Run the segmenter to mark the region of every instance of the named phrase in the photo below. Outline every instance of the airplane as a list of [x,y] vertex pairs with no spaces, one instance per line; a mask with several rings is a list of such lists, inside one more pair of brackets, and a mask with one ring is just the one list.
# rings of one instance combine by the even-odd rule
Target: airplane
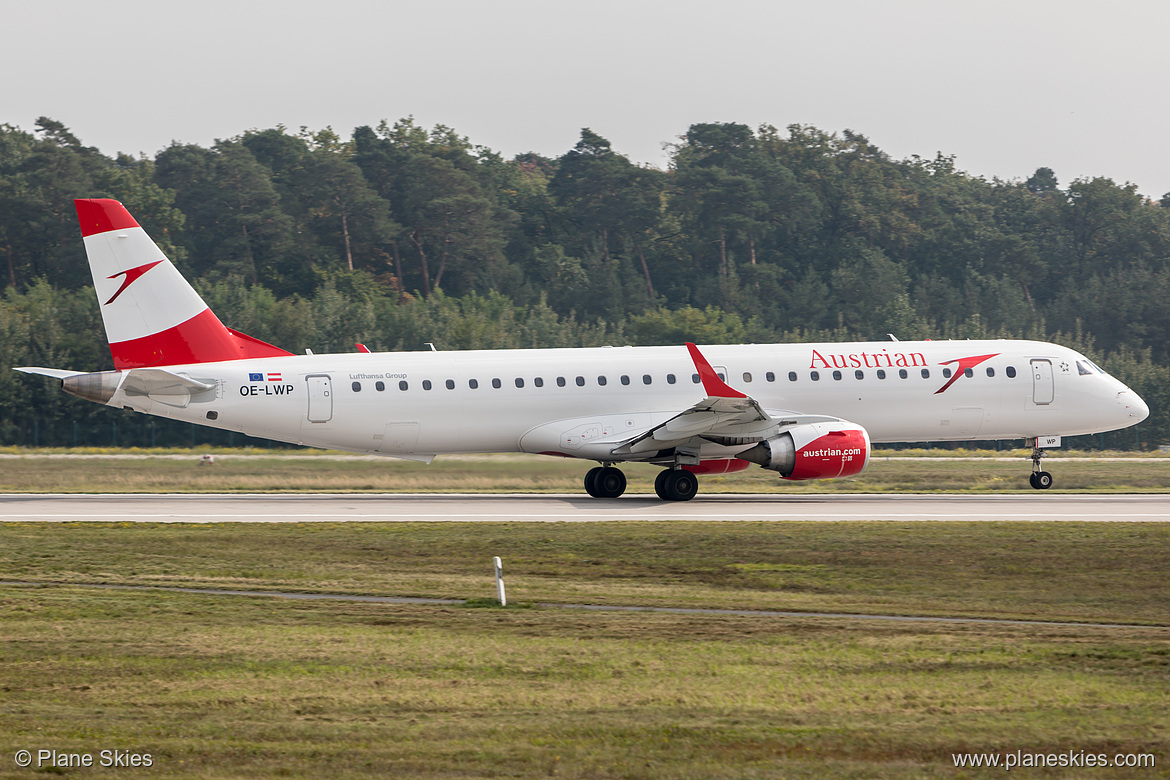
[[598,462],[584,477],[585,491],[594,498],[618,498],[626,489],[626,476],[615,464],[640,461],[661,466],[654,490],[665,501],[687,501],[697,494],[699,475],[740,471],[756,464],[794,481],[854,476],[867,467],[873,443],[1027,439],[1032,447],[1031,487],[1046,490],[1054,481],[1040,461],[1064,436],[1104,432],[1138,424],[1149,415],[1140,396],[1075,350],[1048,343],[1018,340],[876,341],[872,342],[445,351],[372,352],[359,344],[355,353],[298,355],[225,327],[122,204],[113,199],[78,199],[75,204],[115,369],[88,373],[31,366],[15,370],[57,378],[65,392],[99,404],[295,444],[429,462],[440,454],[496,452],[538,453]]

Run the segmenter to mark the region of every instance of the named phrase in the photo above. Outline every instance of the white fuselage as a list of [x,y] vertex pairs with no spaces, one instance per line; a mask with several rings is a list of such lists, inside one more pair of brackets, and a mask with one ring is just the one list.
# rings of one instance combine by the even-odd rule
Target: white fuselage
[[[116,393],[108,404],[250,435],[319,447],[426,460],[439,453],[535,452],[603,460],[631,459],[606,457],[615,439],[638,434],[692,406],[706,395],[685,348],[649,347],[335,354],[276,357],[166,367],[171,371],[214,385],[215,389],[184,398]],[[1072,350],[1043,342],[991,340],[706,346],[701,351],[732,387],[746,394],[778,420],[790,414],[835,416],[864,426],[873,442],[983,440],[1094,433],[1134,425],[1149,413],[1139,396]],[[730,457],[737,449],[705,442],[703,457]]]

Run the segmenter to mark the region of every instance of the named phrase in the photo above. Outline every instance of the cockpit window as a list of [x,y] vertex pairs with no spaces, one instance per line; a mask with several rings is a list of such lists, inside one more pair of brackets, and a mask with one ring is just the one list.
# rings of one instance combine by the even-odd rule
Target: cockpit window
[[1078,375],[1082,376],[1097,373],[1104,374],[1105,372],[1088,359],[1078,359],[1076,363],[1078,370]]

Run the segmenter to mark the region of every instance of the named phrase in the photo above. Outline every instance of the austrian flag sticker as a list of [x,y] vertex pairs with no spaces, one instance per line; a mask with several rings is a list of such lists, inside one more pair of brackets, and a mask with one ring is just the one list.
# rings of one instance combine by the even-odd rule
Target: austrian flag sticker
[[282,381],[282,377],[281,373],[267,373],[267,381],[272,382],[278,382]]

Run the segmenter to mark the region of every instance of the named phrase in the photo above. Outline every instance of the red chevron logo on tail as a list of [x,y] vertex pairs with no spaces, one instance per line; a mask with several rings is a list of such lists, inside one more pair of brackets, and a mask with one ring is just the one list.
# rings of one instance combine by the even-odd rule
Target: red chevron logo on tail
[[127,287],[152,268],[165,261],[159,260],[108,276],[107,279],[114,279],[120,276],[124,276],[122,284],[112,297],[103,304],[108,305],[118,298]]

